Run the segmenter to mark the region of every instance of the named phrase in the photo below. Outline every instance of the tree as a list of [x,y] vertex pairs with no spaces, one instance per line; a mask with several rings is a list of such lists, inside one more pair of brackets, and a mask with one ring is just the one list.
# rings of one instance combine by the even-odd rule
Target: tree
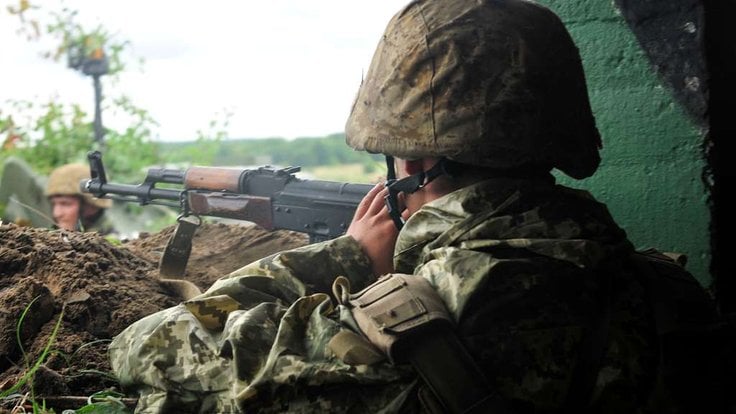
[[[112,35],[102,26],[87,28],[78,22],[79,11],[70,9],[58,3],[56,8],[49,3],[32,4],[27,0],[19,0],[17,4],[2,11],[17,17],[19,34],[28,41],[51,40],[52,48],[41,52],[42,56],[56,62],[66,61],[67,66],[88,75],[98,73],[101,68],[88,66],[104,62],[104,77],[95,77],[95,83],[104,78],[105,91],[110,91],[102,102],[104,113],[114,113],[128,120],[125,128],[118,130],[104,128],[105,143],[95,139],[94,123],[79,103],[63,104],[54,96],[43,102],[12,100],[0,104],[0,142],[4,143],[0,151],[0,159],[12,155],[24,158],[38,173],[47,174],[55,167],[70,162],[83,162],[88,151],[105,149],[105,159],[109,169],[119,181],[138,181],[145,166],[165,163],[154,140],[157,123],[147,110],[138,106],[126,95],[111,88],[119,83],[119,75],[132,64],[143,65],[143,60],[129,53],[130,42]],[[200,150],[187,154],[192,163],[210,163],[220,140],[226,136],[230,115],[227,111],[196,133]]]
[[[49,97],[44,103],[14,100],[4,103],[7,107],[0,110],[0,134],[5,134],[1,157],[13,155],[23,158],[39,173],[46,174],[53,168],[69,162],[84,161],[86,152],[95,149],[101,149],[102,142],[96,142],[90,117],[78,103],[68,104],[60,103],[56,97]],[[105,81],[117,82],[118,76],[126,67],[128,42],[118,40],[100,26],[88,30],[77,22],[78,11],[63,7],[59,10],[53,10],[47,5],[42,6],[32,5],[28,0],[20,0],[17,6],[7,7],[7,12],[17,17],[19,24],[18,33],[34,43],[42,39],[53,39],[54,49],[41,52],[44,57],[58,62],[66,58],[70,67],[80,69],[87,58],[104,58],[107,66]],[[133,104],[127,96],[111,96],[104,102],[103,109],[121,112],[130,119],[130,124],[123,130],[106,129],[109,152],[106,158],[115,171],[116,177],[128,177],[137,176],[143,167],[160,161],[151,138],[152,130],[156,123],[147,111]],[[126,151],[119,151],[122,146]]]

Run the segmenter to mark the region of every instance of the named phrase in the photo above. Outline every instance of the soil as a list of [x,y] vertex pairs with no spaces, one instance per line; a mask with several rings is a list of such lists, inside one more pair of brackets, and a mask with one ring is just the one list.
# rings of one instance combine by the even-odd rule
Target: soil
[[[33,377],[33,393],[36,397],[87,396],[105,389],[114,389],[116,381],[109,377],[110,367],[105,350],[109,340],[133,322],[147,315],[179,303],[182,299],[159,280],[158,263],[174,227],[169,227],[156,234],[143,234],[137,239],[116,245],[96,234],[41,229],[4,224],[0,228],[0,393],[13,387],[36,361],[44,362]],[[305,235],[284,231],[269,232],[249,223],[239,224],[205,223],[198,228],[193,239],[191,255],[183,279],[188,280],[204,290],[220,277],[248,263],[279,251],[305,245],[308,241]],[[18,393],[30,391],[26,384]]]

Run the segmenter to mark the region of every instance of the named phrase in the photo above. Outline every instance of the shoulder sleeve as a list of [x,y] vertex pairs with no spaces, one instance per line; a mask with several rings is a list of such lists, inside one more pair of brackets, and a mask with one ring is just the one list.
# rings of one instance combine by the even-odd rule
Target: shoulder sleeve
[[103,236],[112,236],[119,237],[119,233],[106,213],[103,212],[99,219],[90,225],[85,229],[85,232],[95,232]]
[[269,279],[267,285],[280,291],[278,296],[290,302],[301,296],[316,292],[329,292],[332,283],[337,276],[343,276],[349,279],[353,287],[360,288],[365,287],[373,281],[370,263],[357,242],[351,236],[343,236],[338,238],[278,253],[251,263],[218,280],[204,295],[211,296],[225,293],[232,295],[232,289],[237,287],[250,288],[255,284],[262,286],[264,278]]

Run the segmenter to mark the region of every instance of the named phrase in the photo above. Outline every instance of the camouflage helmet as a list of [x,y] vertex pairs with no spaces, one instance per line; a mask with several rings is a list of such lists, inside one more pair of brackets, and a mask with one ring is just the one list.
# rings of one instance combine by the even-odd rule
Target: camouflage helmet
[[81,196],[85,202],[99,208],[109,208],[112,204],[112,200],[96,198],[88,193],[83,193],[80,188],[80,181],[90,178],[90,167],[83,164],[67,164],[53,170],[48,179],[45,192],[45,196],[49,197],[60,195],[68,195]]
[[532,166],[559,169],[574,178],[582,178],[592,175],[598,167],[601,142],[590,107],[581,60],[577,49],[559,18],[546,8],[528,0],[414,0],[394,16],[386,29],[359,90],[346,126],[346,142],[355,149],[410,159],[441,156],[463,163],[499,169],[516,169]]

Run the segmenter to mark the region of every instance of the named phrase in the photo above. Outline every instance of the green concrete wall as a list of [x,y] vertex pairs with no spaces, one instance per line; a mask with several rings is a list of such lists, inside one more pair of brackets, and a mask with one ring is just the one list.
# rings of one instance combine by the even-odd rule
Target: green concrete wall
[[577,181],[558,175],[563,184],[588,190],[597,198],[608,205],[613,216],[625,230],[637,248],[656,247],[661,250],[683,252],[689,256],[688,268],[705,286],[710,285],[710,212],[707,202],[707,192],[702,180],[705,161],[701,150],[704,133],[677,102],[672,91],[660,79],[621,14],[611,0],[540,0],[562,18],[581,52],[592,106],[604,144],[601,168],[592,178]]

